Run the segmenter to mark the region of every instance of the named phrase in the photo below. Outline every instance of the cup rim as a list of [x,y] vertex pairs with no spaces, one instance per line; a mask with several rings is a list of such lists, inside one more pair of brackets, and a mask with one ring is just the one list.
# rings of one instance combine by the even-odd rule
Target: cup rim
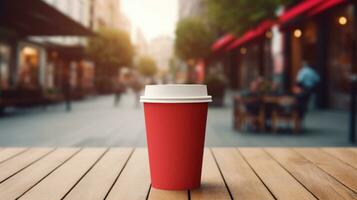
[[140,98],[140,102],[144,102],[151,103],[149,102],[156,103],[191,103],[208,102],[212,102],[212,97],[210,96],[189,97],[149,97],[141,96]]
[[194,102],[192,103],[205,102],[211,102],[213,97],[207,94],[207,86],[202,84],[165,84],[161,85],[145,85],[145,94],[140,97],[140,102],[144,102],[167,103],[189,103]]

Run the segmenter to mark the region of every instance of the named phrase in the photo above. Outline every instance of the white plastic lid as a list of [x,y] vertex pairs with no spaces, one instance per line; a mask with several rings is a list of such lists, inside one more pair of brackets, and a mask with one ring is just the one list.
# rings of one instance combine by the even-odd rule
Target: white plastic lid
[[206,85],[190,84],[168,84],[164,85],[145,85],[145,95],[140,97],[140,102],[157,103],[189,103],[212,102],[212,97],[207,95],[207,89]]

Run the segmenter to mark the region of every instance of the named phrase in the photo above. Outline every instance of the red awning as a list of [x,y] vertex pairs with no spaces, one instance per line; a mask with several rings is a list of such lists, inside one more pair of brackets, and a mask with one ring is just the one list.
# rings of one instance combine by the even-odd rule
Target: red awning
[[314,16],[323,13],[325,11],[334,7],[348,2],[347,0],[325,0],[323,3],[317,6],[308,12],[308,16]]
[[304,1],[298,4],[290,9],[286,10],[279,18],[279,24],[285,24],[299,17],[300,17],[307,12],[327,0],[304,0]]
[[217,40],[216,41],[211,47],[211,50],[214,51],[214,52],[219,50],[225,47],[226,46],[235,39],[234,35],[230,33],[228,33],[221,37]]
[[261,36],[261,35],[265,34],[265,32],[271,29],[271,28],[275,23],[274,21],[270,20],[266,20],[262,22],[256,27],[256,29],[258,32],[257,31],[257,36]]
[[262,22],[256,27],[257,28],[252,29],[244,34],[241,38],[237,39],[230,45],[225,49],[228,51],[234,49],[246,43],[264,35],[266,31],[268,31],[274,24],[275,23],[271,20],[266,20]]
[[228,51],[234,49],[243,44],[249,41],[254,38],[257,34],[257,32],[254,28],[253,30],[251,30],[247,32],[241,37],[237,39],[230,45],[225,49]]

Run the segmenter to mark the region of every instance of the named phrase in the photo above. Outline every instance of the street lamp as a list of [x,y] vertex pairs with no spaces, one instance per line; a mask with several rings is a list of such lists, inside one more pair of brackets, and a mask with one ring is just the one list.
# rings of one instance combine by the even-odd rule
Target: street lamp
[[295,29],[293,33],[294,35],[294,37],[299,38],[302,36],[302,31],[299,29]]
[[338,23],[342,26],[346,25],[348,21],[346,17],[344,16],[340,16],[338,19]]
[[22,50],[25,55],[36,55],[37,51],[36,49],[28,46],[25,46]]
[[243,55],[245,55],[247,51],[248,50],[244,47],[241,47],[240,49],[240,53]]

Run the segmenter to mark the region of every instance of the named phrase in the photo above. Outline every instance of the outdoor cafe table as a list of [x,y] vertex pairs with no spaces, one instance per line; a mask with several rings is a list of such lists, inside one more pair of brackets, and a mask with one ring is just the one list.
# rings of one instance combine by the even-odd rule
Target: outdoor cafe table
[[201,188],[188,191],[165,191],[151,188],[150,183],[149,167],[147,149],[142,148],[14,148],[1,148],[0,153],[0,200],[17,198],[29,200],[78,199],[84,200],[91,199],[123,199],[127,200],[136,199],[203,199],[294,199],[357,199],[357,148],[205,148]]

